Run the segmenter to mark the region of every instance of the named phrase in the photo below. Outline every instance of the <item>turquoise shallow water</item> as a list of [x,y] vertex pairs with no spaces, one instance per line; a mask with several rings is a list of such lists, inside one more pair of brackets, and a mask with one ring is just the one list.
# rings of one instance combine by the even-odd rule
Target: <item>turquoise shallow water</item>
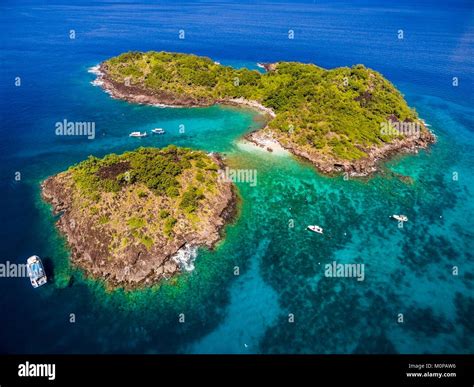
[[[23,76],[22,88],[3,87],[1,108],[3,140],[0,144],[2,185],[0,259],[21,262],[34,253],[44,258],[53,283],[34,292],[26,279],[0,279],[1,350],[12,353],[277,353],[472,353],[474,348],[473,247],[472,217],[473,213],[474,131],[472,93],[465,85],[473,82],[472,61],[463,60],[458,49],[470,36],[462,2],[441,12],[437,3],[421,13],[430,24],[420,24],[420,7],[407,5],[387,13],[386,6],[373,2],[355,19],[353,7],[325,4],[316,11],[307,4],[262,4],[257,13],[251,13],[247,6],[201,4],[194,7],[135,5],[136,13],[128,12],[130,5],[89,5],[42,7],[9,7],[3,25],[15,37],[5,43],[2,79],[10,81],[15,73]],[[291,156],[271,153],[242,144],[241,135],[262,125],[262,119],[254,111],[225,107],[198,109],[175,109],[133,105],[113,99],[93,85],[89,68],[109,56],[131,49],[163,49],[207,54],[225,64],[255,68],[256,62],[279,59],[312,60],[327,66],[365,62],[388,76],[438,135],[438,142],[430,150],[396,158],[383,165],[380,173],[369,179],[330,178],[319,175],[310,165]],[[194,270],[153,288],[140,291],[107,293],[100,283],[85,279],[68,265],[68,248],[54,226],[54,218],[39,196],[39,182],[92,154],[99,156],[143,146],[164,146],[170,143],[224,153],[230,167],[257,170],[257,186],[238,182],[241,199],[239,218],[226,228],[226,237],[214,251],[199,250]],[[407,40],[405,52],[394,65],[395,52],[383,39],[378,46],[373,37],[387,34],[386,25],[396,29],[401,15],[410,33],[423,39]],[[97,139],[55,137],[54,122],[64,119],[96,122]],[[324,265],[335,260],[341,263],[365,263],[365,280],[324,277]],[[175,24],[188,23],[193,40],[173,42],[165,22],[172,14]],[[277,40],[287,19],[299,26],[296,30],[303,39],[292,46]],[[73,49],[59,37],[80,19],[87,38],[77,40]],[[158,126],[165,128],[168,134],[139,140],[127,137],[130,130],[143,130]],[[406,213],[410,220],[402,230],[387,217],[394,213]],[[321,224],[326,230],[324,237],[305,231],[307,224]],[[461,74],[462,85],[454,91],[449,82],[452,70]],[[326,22],[347,26],[329,34]],[[368,45],[354,37],[353,30],[369,39]],[[14,171],[22,171],[22,182],[13,181]],[[227,37],[228,45],[219,45],[219,32]],[[205,31],[211,23],[217,31],[212,37]],[[431,62],[419,60],[419,52],[432,58]],[[412,183],[402,181],[398,174],[412,177]],[[452,266],[459,266],[459,276],[452,276]],[[72,285],[65,287],[61,284],[72,275]],[[404,324],[397,323],[398,313],[404,314]],[[260,36],[262,18],[268,29]],[[69,323],[71,312],[75,314],[76,323]],[[134,26],[147,26],[146,34]],[[26,24],[36,35],[26,34]],[[186,323],[177,321],[183,312]],[[455,17],[463,23],[450,24]]]

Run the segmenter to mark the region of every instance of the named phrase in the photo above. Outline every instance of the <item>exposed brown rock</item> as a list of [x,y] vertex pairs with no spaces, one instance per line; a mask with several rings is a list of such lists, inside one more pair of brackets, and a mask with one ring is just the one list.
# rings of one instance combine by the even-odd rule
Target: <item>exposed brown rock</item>
[[[148,248],[131,236],[130,230],[121,226],[131,215],[153,220],[166,205],[166,198],[159,197],[144,187],[124,187],[119,193],[103,193],[100,202],[100,212],[92,216],[88,203],[82,199],[75,188],[71,174],[67,171],[46,179],[41,186],[43,199],[52,204],[54,214],[60,214],[57,224],[58,229],[64,234],[70,247],[72,264],[84,270],[87,275],[93,278],[103,280],[109,288],[123,287],[127,290],[151,285],[163,279],[168,279],[181,271],[180,265],[173,258],[180,249],[186,246],[213,248],[222,237],[223,228],[235,216],[237,197],[233,183],[219,180],[216,193],[206,197],[199,209],[199,227],[194,228],[188,219],[176,209],[173,215],[178,219],[171,238],[158,232],[153,234],[154,244]],[[212,155],[215,162],[220,166],[224,166],[222,158]],[[108,216],[112,221],[104,224],[99,221],[101,216]],[[124,247],[119,244],[124,239],[131,242]],[[146,195],[139,195],[138,192],[146,192]],[[115,246],[112,252],[110,246]]]

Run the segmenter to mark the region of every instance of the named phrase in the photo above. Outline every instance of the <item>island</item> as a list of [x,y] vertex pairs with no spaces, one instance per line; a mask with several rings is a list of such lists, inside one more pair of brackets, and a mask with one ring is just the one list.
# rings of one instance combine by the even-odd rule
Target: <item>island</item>
[[163,279],[168,279],[188,265],[193,251],[200,246],[212,249],[222,236],[224,226],[236,216],[236,190],[232,182],[222,177],[224,162],[218,154],[207,154],[203,152],[171,145],[162,149],[142,148],[120,155],[110,154],[101,159],[92,156],[67,170],[45,180],[41,185],[43,198],[52,205],[54,213],[60,214],[57,226],[65,236],[71,249],[71,261],[90,277],[104,281],[107,287],[131,289],[152,285]]
[[378,162],[394,154],[405,152],[414,152],[435,142],[435,137],[413,109],[408,106],[401,93],[379,73],[360,64],[352,67],[343,67],[327,70],[312,64],[293,62],[284,62],[260,64],[266,71],[262,73],[255,70],[237,69],[214,62],[209,58],[188,54],[150,51],[152,52],[128,52],[104,61],[97,68],[97,83],[115,98],[137,103],[165,106],[208,106],[216,104],[245,105],[259,110],[269,118],[265,127],[247,135],[247,139],[271,151],[273,144],[281,146],[294,154],[310,161],[321,172],[331,174],[344,172],[354,176],[368,175],[376,171]]

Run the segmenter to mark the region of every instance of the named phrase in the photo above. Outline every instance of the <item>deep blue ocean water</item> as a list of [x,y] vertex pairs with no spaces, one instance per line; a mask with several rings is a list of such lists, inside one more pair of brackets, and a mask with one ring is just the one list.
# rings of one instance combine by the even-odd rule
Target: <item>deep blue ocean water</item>
[[[474,245],[473,241],[474,145],[474,8],[471,1],[239,2],[135,2],[3,1],[1,15],[1,140],[0,262],[23,262],[34,253],[44,258],[53,281],[48,286],[33,290],[26,278],[0,278],[0,352],[15,353],[472,353],[474,349]],[[112,99],[92,83],[94,76],[87,70],[105,59],[129,50],[164,50],[206,55],[223,64],[257,69],[256,63],[291,60],[315,63],[326,68],[362,63],[382,73],[402,91],[410,105],[428,122],[438,137],[437,145],[416,155],[398,157],[383,165],[382,172],[369,179],[349,179],[322,177],[309,165],[290,156],[267,153],[242,144],[241,135],[263,124],[256,112],[233,108],[177,109],[133,105]],[[226,229],[226,239],[213,251],[199,251],[195,270],[155,288],[133,292],[106,292],[101,284],[85,278],[68,264],[68,247],[55,229],[50,207],[40,200],[39,182],[92,154],[100,156],[141,146],[162,146],[170,143],[225,153],[231,167],[257,169],[258,185],[238,184],[242,200],[240,218]],[[56,137],[54,124],[63,120],[96,122],[96,139]],[[323,266],[333,261],[365,264],[365,281],[324,277]],[[167,135],[139,140],[127,137],[131,130],[145,130],[158,126],[167,129]],[[406,213],[411,220],[401,229],[387,219],[391,213]],[[330,237],[321,238],[305,231],[306,224],[322,224]],[[73,276],[72,286],[60,286],[60,278]],[[411,176],[413,184],[401,181],[396,174]],[[177,322],[180,313],[185,314],[185,324]],[[178,39],[179,30],[184,30],[186,39]],[[459,275],[452,275],[453,266],[459,267]],[[15,181],[15,172],[21,172],[21,181]],[[288,39],[288,30],[294,31],[294,39]],[[15,86],[15,77],[21,78],[21,86]],[[237,265],[241,275],[233,275]],[[405,322],[397,322],[400,312]]]

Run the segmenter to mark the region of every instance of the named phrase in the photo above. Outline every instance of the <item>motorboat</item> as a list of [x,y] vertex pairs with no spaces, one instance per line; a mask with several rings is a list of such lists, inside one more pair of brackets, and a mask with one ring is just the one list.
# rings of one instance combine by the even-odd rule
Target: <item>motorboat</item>
[[306,229],[310,229],[308,230],[318,233],[323,234],[323,228],[317,225],[310,225],[306,227],[308,228]]
[[392,215],[392,218],[400,222],[404,222],[408,221],[408,217],[405,215],[398,215],[394,214],[396,215]]
[[130,133],[129,137],[139,137],[137,138],[145,137],[148,135],[146,134],[148,133],[144,132],[135,131]]
[[47,283],[47,277],[41,260],[38,256],[34,255],[27,259],[27,272],[31,283],[34,288],[41,286]]

